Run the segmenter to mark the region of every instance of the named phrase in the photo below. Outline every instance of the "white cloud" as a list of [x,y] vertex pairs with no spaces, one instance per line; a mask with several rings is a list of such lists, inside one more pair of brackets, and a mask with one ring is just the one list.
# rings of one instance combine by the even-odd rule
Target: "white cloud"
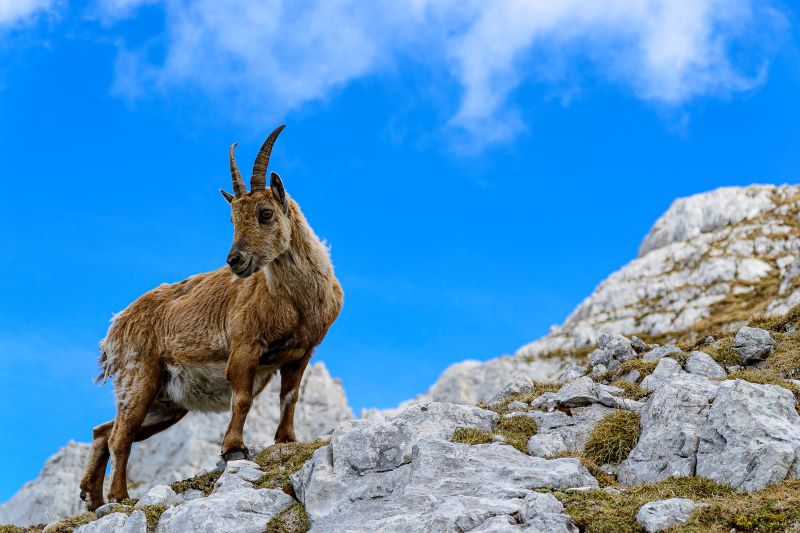
[[35,14],[51,9],[56,4],[55,0],[0,0],[0,27],[7,27],[19,24],[31,19]]
[[[224,106],[248,114],[279,115],[326,96],[350,81],[393,68],[398,58],[410,59],[452,76],[463,90],[448,125],[480,143],[504,142],[525,126],[518,110],[510,102],[510,94],[524,82],[557,83],[562,76],[580,77],[587,64],[593,73],[621,86],[643,100],[676,107],[698,96],[725,96],[753,88],[764,80],[766,59],[758,52],[782,20],[778,12],[752,0],[499,0],[405,0],[365,2],[354,0],[309,0],[300,3],[281,0],[161,0],[165,14],[165,56],[159,61],[148,60],[148,50],[122,50],[118,61],[116,91],[133,96],[151,89],[190,88],[226,98]],[[131,16],[137,6],[160,0],[99,0],[107,18]],[[746,46],[745,63],[733,59]]]

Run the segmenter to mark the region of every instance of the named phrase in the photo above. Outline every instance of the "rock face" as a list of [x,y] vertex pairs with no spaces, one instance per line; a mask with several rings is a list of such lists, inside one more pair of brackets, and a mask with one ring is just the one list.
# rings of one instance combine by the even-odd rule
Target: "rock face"
[[368,532],[373,531],[577,531],[570,518],[563,514],[563,506],[549,495],[536,493],[535,488],[597,487],[597,482],[576,459],[545,460],[528,456],[505,444],[466,445],[447,441],[454,429],[460,426],[490,429],[496,420],[495,413],[472,407],[433,403],[410,408],[383,422],[368,420],[344,423],[333,432],[330,445],[318,449],[310,460],[292,479],[296,495],[305,506],[314,531]]
[[[128,471],[132,497],[141,496],[156,484],[170,483],[191,477],[199,471],[214,469],[219,455],[219,449],[229,416],[225,413],[209,415],[194,412],[168,430],[134,446]],[[0,524],[9,523],[20,525],[46,523],[82,513],[84,507],[78,496],[78,485],[82,476],[90,445],[71,442],[47,461],[39,477],[23,486],[18,493],[0,506]],[[341,384],[331,378],[324,364],[320,362],[308,366],[303,380],[295,418],[298,439],[310,440],[331,430],[340,422],[353,417]],[[246,442],[267,444],[271,442],[279,419],[278,400],[279,380],[275,379],[255,401],[247,422],[245,436]]]
[[774,340],[768,331],[758,328],[744,326],[739,329],[734,339],[733,348],[744,364],[750,364],[764,359],[768,357],[772,351]]
[[[709,317],[713,308],[733,298],[741,299],[751,297],[765,304],[769,312],[782,313],[800,301],[797,279],[800,274],[800,240],[797,236],[800,186],[751,186],[725,188],[677,200],[656,223],[642,243],[638,257],[603,281],[588,298],[581,303],[560,327],[556,327],[546,336],[521,348],[516,354],[530,356],[561,350],[566,351],[597,342],[602,332],[628,335],[639,332],[653,334],[684,330]],[[758,297],[757,286],[770,288]]]

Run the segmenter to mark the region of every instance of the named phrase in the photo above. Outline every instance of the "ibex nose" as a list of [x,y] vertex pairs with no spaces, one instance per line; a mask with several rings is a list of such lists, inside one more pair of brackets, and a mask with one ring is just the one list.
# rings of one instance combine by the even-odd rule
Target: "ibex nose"
[[242,254],[237,251],[231,251],[227,258],[227,262],[232,269],[238,266],[242,263],[243,259]]

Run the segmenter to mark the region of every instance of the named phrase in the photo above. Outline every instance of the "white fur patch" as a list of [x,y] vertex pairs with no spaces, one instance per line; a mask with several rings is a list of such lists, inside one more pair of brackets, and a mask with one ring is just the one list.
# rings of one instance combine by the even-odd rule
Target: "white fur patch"
[[[212,412],[225,411],[229,409],[232,395],[230,384],[225,377],[225,362],[200,365],[168,365],[169,378],[165,388],[166,395],[174,402],[191,411]],[[273,371],[266,368],[259,368],[257,372],[254,387],[254,391],[260,390],[272,375]]]

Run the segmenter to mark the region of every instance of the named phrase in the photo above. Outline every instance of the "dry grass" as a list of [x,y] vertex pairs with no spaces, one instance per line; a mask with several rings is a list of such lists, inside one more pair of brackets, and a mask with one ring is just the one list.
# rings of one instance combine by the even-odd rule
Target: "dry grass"
[[256,481],[257,488],[271,488],[282,489],[291,494],[293,491],[289,477],[300,469],[306,461],[310,459],[316,449],[328,443],[320,441],[308,443],[296,442],[291,443],[275,444],[266,448],[253,459],[265,472],[265,475]]
[[555,493],[582,531],[590,533],[620,532],[642,532],[641,527],[635,522],[635,515],[643,503],[674,497],[689,498],[700,504],[686,525],[669,530],[674,532],[725,533],[736,531],[775,533],[787,531],[800,520],[800,480],[785,481],[761,491],[749,494],[737,494],[733,490],[703,478],[687,478],[669,479],[655,484],[632,487],[617,495],[611,495],[599,490],[582,493]]
[[517,401],[528,404],[540,396],[545,392],[556,392],[560,389],[562,385],[558,383],[547,383],[533,381],[534,391],[527,393],[522,393],[511,396],[505,399],[496,406],[490,406],[484,402],[477,405],[482,408],[494,411],[500,414],[505,414],[511,411],[508,406],[512,402]]
[[584,447],[584,456],[596,464],[620,464],[637,444],[640,432],[640,417],[638,413],[620,410],[608,414],[595,425]]
[[522,415],[516,416],[502,416],[495,427],[495,433],[504,437],[507,444],[513,446],[523,453],[527,453],[527,443],[531,436],[535,435],[538,430],[536,422],[528,416]]
[[458,427],[454,432],[450,440],[454,442],[472,445],[491,443],[492,441],[494,434],[490,431],[476,428],[462,427]]
[[171,488],[177,493],[182,493],[188,490],[193,489],[199,490],[207,496],[211,493],[217,480],[218,480],[222,473],[223,472],[215,470],[189,479],[176,482],[171,485]]
[[282,511],[270,520],[265,529],[265,533],[306,533],[310,528],[310,524],[304,506],[299,503],[295,503]]
[[473,445],[491,443],[495,434],[502,436],[506,443],[514,447],[523,453],[527,453],[527,443],[531,436],[535,435],[538,430],[536,422],[530,417],[523,415],[515,416],[501,416],[493,432],[476,428],[460,427],[455,430],[450,441]]
[[616,370],[605,372],[596,377],[595,381],[616,381],[626,374],[634,370],[638,371],[641,375],[640,377],[642,378],[652,373],[657,365],[659,361],[645,361],[639,357],[623,362]]
[[144,513],[147,520],[147,525],[148,531],[155,531],[156,527],[161,516],[167,509],[167,506],[157,505],[149,505],[147,506],[143,506],[138,509]]
[[619,380],[617,380],[611,383],[611,386],[617,387],[623,390],[623,397],[636,400],[641,400],[652,394],[652,390],[644,389],[637,384]]
[[87,512],[80,515],[66,519],[55,525],[48,533],[70,533],[80,526],[87,524],[96,520],[97,518],[94,512]]

